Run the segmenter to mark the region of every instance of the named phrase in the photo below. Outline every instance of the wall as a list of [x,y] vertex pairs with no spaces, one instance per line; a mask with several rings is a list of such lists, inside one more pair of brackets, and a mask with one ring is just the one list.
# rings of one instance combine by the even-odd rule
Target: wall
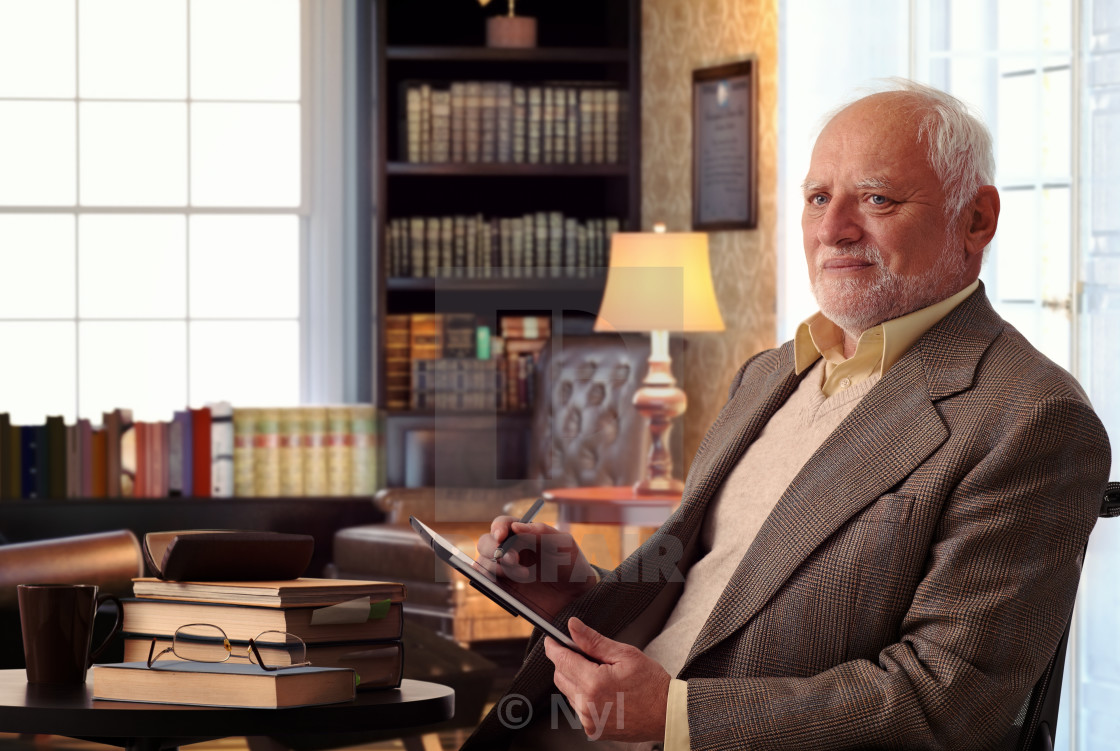
[[690,231],[692,204],[691,76],[694,69],[732,62],[754,55],[757,64],[759,109],[758,229],[747,231],[711,232],[710,245],[713,279],[726,330],[718,333],[688,335],[683,384],[690,402],[684,418],[684,456],[691,459],[726,398],[727,385],[741,363],[750,355],[775,345],[777,242],[777,143],[778,19],[777,0],[644,0],[642,24],[642,230],[649,230],[655,222],[664,222],[670,231]]

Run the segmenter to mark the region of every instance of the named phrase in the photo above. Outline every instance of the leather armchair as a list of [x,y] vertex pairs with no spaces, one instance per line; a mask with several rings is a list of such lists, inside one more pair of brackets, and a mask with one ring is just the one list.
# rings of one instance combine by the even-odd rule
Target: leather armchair
[[[383,489],[375,499],[388,518],[386,523],[341,529],[334,537],[332,574],[347,578],[377,578],[403,581],[407,586],[406,616],[462,643],[527,637],[532,629],[522,620],[513,618],[457,577],[453,579],[408,526],[409,515],[416,515],[466,552],[474,554],[476,540],[488,531],[491,520],[502,513],[518,515],[545,489],[558,487],[631,485],[641,476],[648,444],[645,422],[632,406],[633,396],[645,375],[649,350],[648,338],[642,336],[592,335],[557,338],[545,349],[536,369],[535,392],[537,396],[530,423],[527,476],[519,481],[489,488],[436,486]],[[572,530],[575,535],[594,533],[599,541],[619,530],[587,527]],[[546,505],[536,519],[556,524],[556,509]],[[432,442],[434,462],[439,461],[441,451],[454,451],[454,445],[441,446],[438,437]]]
[[[20,668],[24,666],[16,586],[19,584],[38,583],[67,583],[96,584],[101,590],[122,597],[132,595],[132,578],[144,575],[144,565],[138,540],[130,530],[109,532],[28,542],[0,545],[0,668]],[[102,658],[106,661],[120,660],[112,650]],[[103,637],[96,633],[95,642]]]

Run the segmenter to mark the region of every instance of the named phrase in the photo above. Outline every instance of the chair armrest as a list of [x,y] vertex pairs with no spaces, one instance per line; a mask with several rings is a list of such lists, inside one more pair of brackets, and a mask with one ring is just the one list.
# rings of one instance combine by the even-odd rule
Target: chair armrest
[[17,608],[16,585],[30,583],[96,584],[102,591],[121,596],[132,596],[132,577],[144,576],[144,567],[139,544],[135,535],[129,530],[118,531],[11,544],[0,546],[0,609],[13,609]]

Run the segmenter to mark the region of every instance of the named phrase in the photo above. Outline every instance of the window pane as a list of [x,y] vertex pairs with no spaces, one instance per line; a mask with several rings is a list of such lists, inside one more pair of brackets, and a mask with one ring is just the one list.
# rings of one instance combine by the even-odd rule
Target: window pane
[[75,367],[75,323],[67,322],[0,322],[0,351],[8,353],[34,353],[33,358],[27,359],[18,367],[9,366],[0,369],[0,411],[8,411],[14,424],[43,424],[47,415],[63,415],[72,422],[75,415],[76,372]]
[[1042,90],[1041,95],[1043,104],[1042,115],[1043,121],[1041,129],[1042,145],[1042,168],[1045,178],[1067,180],[1071,172],[1071,74],[1069,69],[1046,72],[1042,76]]
[[300,403],[300,351],[299,324],[295,321],[263,322],[191,322],[190,404],[199,405],[209,401],[227,400],[236,405],[253,406],[294,406]]
[[999,81],[999,105],[997,143],[997,166],[1001,183],[1034,183],[1038,164],[1038,143],[1037,124],[1038,114],[1037,90],[1038,76],[1032,74],[1001,77]]
[[74,216],[70,214],[0,215],[0,269],[4,270],[0,277],[0,318],[73,318],[75,314],[75,261]]
[[80,93],[84,98],[186,98],[186,0],[81,0],[79,17]]
[[93,416],[120,407],[132,407],[134,419],[142,420],[168,420],[175,409],[182,409],[186,402],[186,322],[83,322],[79,324],[79,405],[83,415]]
[[186,317],[186,287],[184,278],[186,267],[186,219],[180,215],[83,215],[79,223],[79,313],[84,318]]
[[173,103],[118,103],[86,102],[81,104],[81,204],[88,205],[180,206],[186,203],[186,105]]
[[71,102],[0,102],[0,182],[0,205],[73,205],[76,199],[75,180],[75,150],[76,132],[75,105]]
[[295,100],[300,99],[300,10],[298,0],[193,0],[191,7],[191,96],[195,99]]
[[998,47],[1005,52],[1021,52],[1037,50],[1039,31],[1038,0],[999,0],[998,7],[999,18],[998,31]]
[[1039,208],[1035,190],[1003,190],[1001,194],[1000,215],[995,252],[996,272],[996,295],[999,300],[1018,300],[1033,301],[1037,300],[1038,258],[1039,252],[1037,218]]
[[300,106],[292,104],[193,104],[192,108],[191,143],[191,200],[194,205],[217,206],[299,206],[301,194]]
[[0,0],[0,97],[29,97],[40,98],[71,97],[75,96],[75,0]]
[[299,274],[299,218],[295,216],[226,216],[202,215],[192,217],[190,225],[190,311],[193,318],[221,317],[232,318],[277,317],[298,318],[300,313]]
[[1053,50],[1067,51],[1071,49],[1073,37],[1072,30],[1072,0],[1041,0],[1041,46],[1047,50]]

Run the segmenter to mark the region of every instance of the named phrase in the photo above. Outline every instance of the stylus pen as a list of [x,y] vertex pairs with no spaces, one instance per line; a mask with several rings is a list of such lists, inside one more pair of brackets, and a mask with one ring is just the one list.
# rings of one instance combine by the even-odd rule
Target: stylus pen
[[[530,523],[543,505],[544,501],[544,497],[539,497],[525,514],[521,518],[519,522],[525,524]],[[493,554],[493,560],[497,560],[503,556],[512,546],[513,541],[517,538],[517,535],[511,535],[503,544],[496,548]]]

